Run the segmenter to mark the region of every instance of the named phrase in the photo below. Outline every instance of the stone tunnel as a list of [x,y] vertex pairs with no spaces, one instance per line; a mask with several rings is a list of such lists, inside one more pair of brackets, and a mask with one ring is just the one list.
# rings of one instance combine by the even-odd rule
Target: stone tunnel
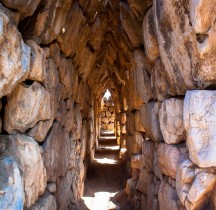
[[[116,209],[129,210],[216,210],[216,0],[26,0],[0,0],[0,154],[0,210],[20,210],[24,209],[37,210],[85,210],[79,206],[85,194],[86,181],[100,143],[102,127],[113,131],[122,161],[121,170],[127,172],[127,178],[123,184],[124,200],[128,200],[128,207],[99,208],[94,210]],[[107,90],[111,92],[113,106],[106,109],[111,112],[103,114],[102,99]]]

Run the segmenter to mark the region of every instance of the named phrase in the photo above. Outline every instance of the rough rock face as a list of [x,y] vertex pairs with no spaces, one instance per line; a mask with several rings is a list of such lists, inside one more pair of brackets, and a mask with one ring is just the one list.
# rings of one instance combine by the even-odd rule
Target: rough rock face
[[160,168],[162,173],[165,174],[173,179],[175,179],[176,175],[177,167],[180,156],[181,155],[180,152],[176,146],[169,145],[162,143],[160,143],[158,149],[158,160]]
[[22,18],[26,17],[27,16],[31,16],[34,12],[39,4],[41,0],[31,1],[33,0],[28,1],[28,2],[21,0],[15,1],[15,2],[11,0],[2,0],[2,3],[7,7],[11,9],[13,9],[18,10],[21,14]]
[[[160,128],[158,115],[157,117],[156,112],[157,114],[156,108],[156,104],[155,104],[153,102],[146,104],[142,105],[142,106],[139,112],[140,117],[137,119],[140,119],[141,120],[146,133],[148,137],[155,141],[162,141],[163,139],[162,134]],[[137,114],[138,116],[138,113]]]
[[151,98],[152,98],[151,83],[150,78],[145,68],[145,60],[144,53],[141,51],[135,50],[137,51],[134,51],[132,63],[130,73],[130,81],[129,86],[130,92],[128,93],[132,95],[130,95],[129,103],[133,108],[139,110],[141,105],[144,103],[148,103]]
[[49,181],[51,181],[55,182],[58,177],[63,176],[65,175],[68,165],[68,158],[67,160],[68,153],[69,139],[69,135],[64,132],[59,125],[59,123],[54,123],[54,124],[43,146],[44,154],[43,154],[45,162],[45,166],[47,170],[47,177]]
[[154,16],[156,28],[156,32],[159,46],[159,51],[161,60],[167,72],[171,82],[171,84],[176,90],[179,95],[184,94],[187,89],[194,89],[194,84],[192,76],[192,69],[194,65],[193,57],[194,53],[195,43],[193,42],[195,39],[194,34],[191,29],[186,9],[187,7],[186,3],[182,1],[180,2],[173,0],[169,1],[164,0],[160,1],[155,1],[154,8],[155,12]]
[[28,78],[28,79],[42,82],[43,81],[45,80],[46,74],[46,56],[45,51],[36,44],[33,40],[29,40],[28,42],[27,40],[27,44],[31,49],[31,53],[30,68],[30,72]]
[[10,93],[14,88],[14,87],[26,78],[29,72],[30,62],[30,49],[23,41],[20,34],[14,25],[12,25],[9,19],[5,14],[1,12],[0,14],[1,28],[1,32],[0,43],[1,47],[0,56],[1,76],[0,81],[0,95],[1,97]]
[[144,43],[146,55],[150,61],[155,62],[157,58],[159,55],[159,51],[158,46],[156,33],[154,25],[154,14],[152,8],[150,8],[146,14],[143,21],[143,29]]
[[31,207],[30,210],[35,210],[50,209],[57,210],[56,198],[52,194],[46,193],[45,194],[45,195],[38,200],[36,204]]
[[204,90],[200,91],[188,91],[185,98],[184,105],[184,123],[188,138],[187,139],[188,148],[190,153],[190,159],[196,164],[201,167],[207,167],[216,166],[215,162],[216,158],[214,147],[216,139],[215,138],[215,111],[216,107],[215,102],[215,91],[207,91]]
[[183,100],[176,99],[172,98],[173,99],[165,100],[164,100],[161,106],[159,114],[159,118],[161,131],[164,139],[165,143],[170,144],[176,144],[185,139],[185,131],[183,123]]
[[[47,179],[46,174],[46,170],[43,163],[42,156],[42,150],[34,140],[33,138],[24,135],[18,134],[16,135],[4,136],[0,136],[0,142],[5,148],[9,155],[15,158],[21,170],[23,178],[24,189],[25,195],[25,207],[29,207],[35,203],[39,197],[41,195],[44,193],[46,186]],[[21,206],[21,201],[19,201],[19,205]],[[19,183],[22,180],[18,180]],[[17,172],[19,176],[19,173]],[[18,179],[20,178],[16,177]],[[19,196],[19,194],[16,195]],[[17,189],[20,190],[22,189]]]
[[[132,177],[128,181],[126,190],[133,210],[162,210],[185,209],[190,210],[215,209],[216,204],[215,157],[215,134],[216,36],[216,0],[135,0],[120,1],[112,0],[48,0],[22,1],[2,0],[0,6],[0,160],[0,209],[77,209],[84,190],[84,183],[89,163],[94,157],[94,152],[98,145],[101,127],[110,128],[114,131],[118,143],[124,153],[123,158]],[[114,105],[101,107],[101,100],[107,88],[111,92]]]
[[1,192],[0,199],[0,209],[7,209],[9,205],[11,209],[23,209],[24,205],[23,199],[24,195],[23,182],[21,174],[17,162],[13,159],[9,157],[1,157],[1,161],[0,162],[1,166],[0,185]]
[[160,209],[172,210],[176,210],[179,209],[179,208],[177,204],[178,197],[175,189],[171,186],[166,181],[162,181],[160,187],[158,195]]
[[190,189],[191,183],[193,182],[195,175],[195,166],[189,158],[187,153],[180,158],[178,165],[176,177],[176,188],[178,196],[183,205]]
[[206,196],[207,198],[213,189],[216,181],[216,175],[211,173],[207,173],[203,172],[205,173],[200,173],[196,176],[188,193],[188,196],[185,204],[187,209],[200,209],[203,205],[206,200]]
[[46,120],[50,119],[51,115],[50,108],[50,95],[42,85],[38,82],[34,82],[33,84],[29,86],[24,83],[20,84],[8,98],[8,102],[5,115],[6,120],[5,129],[10,133],[15,133],[18,131],[23,132],[32,127],[40,120]]

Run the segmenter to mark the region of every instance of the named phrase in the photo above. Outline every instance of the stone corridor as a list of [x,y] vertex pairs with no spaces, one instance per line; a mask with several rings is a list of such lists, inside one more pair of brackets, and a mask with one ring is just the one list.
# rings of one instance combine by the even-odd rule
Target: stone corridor
[[[15,0],[0,0],[0,210],[78,210],[92,209],[102,210],[115,208],[125,210],[216,210],[216,204],[216,0]],[[111,130],[114,136],[110,146],[104,145],[111,138],[108,134]],[[103,100],[108,89],[112,96]],[[101,136],[101,132],[105,132],[108,137]]]
[[120,209],[127,210],[133,209],[127,197],[127,195],[124,189],[126,182],[129,177],[126,171],[125,163],[123,159],[119,158],[119,147],[116,140],[115,136],[113,136],[111,132],[107,134],[102,134],[99,140],[99,146],[95,153],[95,156],[93,161],[89,167],[87,175],[85,182],[85,187],[84,194],[82,198],[83,201],[81,203],[84,205],[80,205],[78,209],[83,210],[92,210],[105,209],[116,210]]

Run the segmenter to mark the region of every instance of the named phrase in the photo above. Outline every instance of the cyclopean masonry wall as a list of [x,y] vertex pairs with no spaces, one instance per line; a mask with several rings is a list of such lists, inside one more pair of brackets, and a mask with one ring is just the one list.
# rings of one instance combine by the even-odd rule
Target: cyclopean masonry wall
[[100,127],[101,131],[107,130],[112,131],[116,130],[115,129],[115,109],[114,104],[112,100],[111,96],[107,98],[105,97],[104,96],[101,102],[101,114],[100,112],[101,119]]
[[136,209],[159,209],[163,210],[184,209],[216,209],[216,155],[215,147],[216,103],[215,94],[216,76],[215,72],[216,58],[215,50],[216,46],[215,33],[216,1],[190,0],[130,0],[126,1],[110,0],[74,0],[22,1],[2,0],[0,6],[0,98],[0,123],[1,127],[0,144],[0,166],[1,170],[0,181],[0,209],[76,209],[83,191],[85,176],[90,159],[94,156],[94,152],[100,132],[100,116],[101,100],[107,88],[111,91],[115,106],[116,122],[116,131],[119,143],[123,146],[126,140],[127,155],[126,159],[130,167],[132,178],[128,180],[126,190]]

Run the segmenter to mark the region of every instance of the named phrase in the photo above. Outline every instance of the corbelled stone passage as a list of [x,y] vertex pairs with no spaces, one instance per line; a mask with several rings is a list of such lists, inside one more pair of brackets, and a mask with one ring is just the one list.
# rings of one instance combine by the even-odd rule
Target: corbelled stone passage
[[115,108],[110,92],[107,90],[103,98],[102,97],[101,106],[101,111],[100,116],[101,114],[100,125],[100,130],[103,131],[114,131],[115,129],[116,122],[115,117]]
[[[106,209],[115,208],[125,210],[129,206],[131,210],[191,210],[216,209],[216,39],[216,0],[61,0],[15,0],[0,0],[0,157],[0,210],[19,210],[23,209],[38,210],[73,210],[93,207],[83,203],[84,207],[79,207],[94,182],[98,179],[106,192],[115,191],[114,200],[108,197],[116,206],[99,207]],[[100,138],[101,126],[101,101],[107,89],[111,92],[114,107],[109,107],[110,113],[114,113],[114,119],[109,120],[113,126],[117,149],[113,161],[117,161],[117,165],[100,165],[96,162],[101,145]],[[121,184],[117,185],[118,180],[113,181],[113,189],[103,184],[100,171],[114,173]],[[108,160],[113,150],[107,151],[102,157]],[[98,187],[90,190],[96,194],[102,189]],[[119,197],[117,191],[122,192]]]

